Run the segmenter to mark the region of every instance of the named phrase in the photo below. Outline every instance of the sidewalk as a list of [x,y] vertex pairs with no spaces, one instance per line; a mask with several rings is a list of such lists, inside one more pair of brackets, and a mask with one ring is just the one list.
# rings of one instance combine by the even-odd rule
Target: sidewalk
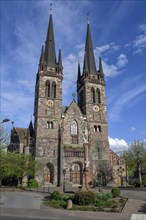
[[[82,219],[89,220],[95,219],[98,220],[130,220],[132,216],[132,214],[142,214],[146,214],[146,205],[145,201],[129,199],[122,212],[120,213],[103,212],[79,211],[73,211],[56,209],[42,206],[40,210],[34,209],[13,209],[1,208],[1,215],[6,216],[26,217],[38,219],[49,219],[68,220],[73,219],[80,220],[84,220]],[[137,219],[132,218],[132,220],[146,220],[146,215],[140,215],[140,218],[137,218],[137,215],[135,215]]]

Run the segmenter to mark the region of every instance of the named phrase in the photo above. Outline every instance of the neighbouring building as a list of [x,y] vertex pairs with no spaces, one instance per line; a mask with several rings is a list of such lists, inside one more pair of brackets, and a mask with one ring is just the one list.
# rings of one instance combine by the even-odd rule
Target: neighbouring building
[[121,185],[126,175],[125,162],[109,148],[108,133],[108,125],[106,113],[105,79],[101,58],[99,57],[99,65],[98,70],[96,67],[89,23],[88,21],[87,28],[83,66],[83,72],[80,68],[80,64],[78,64],[77,85],[77,103],[74,98],[69,106],[63,106],[62,101],[62,92],[63,70],[61,49],[59,49],[58,55],[58,59],[56,59],[55,41],[54,36],[52,14],[50,14],[49,22],[46,40],[46,44],[42,48],[39,65],[38,72],[36,76],[34,114],[34,129],[31,121],[28,129],[22,128],[13,128],[11,135],[11,149],[15,150],[22,153],[29,152],[35,156],[35,159],[43,164],[42,169],[36,170],[35,177],[41,185],[47,185],[54,184],[61,185],[63,181],[63,169],[66,173],[66,182],[72,186],[75,185],[82,185],[84,165],[84,158],[83,135],[86,128],[88,132],[88,140],[89,144],[88,151],[88,162],[89,176],[88,181],[92,186],[94,182],[98,185],[103,185],[106,173],[104,168],[112,169],[112,178],[105,184],[114,185],[112,184]]

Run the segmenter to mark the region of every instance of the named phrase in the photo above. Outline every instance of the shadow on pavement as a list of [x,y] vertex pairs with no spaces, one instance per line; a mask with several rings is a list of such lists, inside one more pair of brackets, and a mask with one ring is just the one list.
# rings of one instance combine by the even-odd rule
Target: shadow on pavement
[[142,213],[146,214],[146,204],[142,204],[144,205],[140,206],[139,210],[138,208],[138,213]]

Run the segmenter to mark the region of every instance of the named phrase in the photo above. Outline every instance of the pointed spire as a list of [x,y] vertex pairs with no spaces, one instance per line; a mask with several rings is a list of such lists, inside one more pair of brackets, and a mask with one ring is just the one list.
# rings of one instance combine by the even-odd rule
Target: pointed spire
[[101,74],[105,74],[103,72],[102,61],[100,56],[99,59],[99,71]]
[[81,77],[80,65],[78,61],[78,79],[77,80],[79,81]]
[[58,60],[58,64],[61,68],[62,66],[62,57],[61,48],[59,48]]
[[50,8],[51,13],[50,16],[48,30],[46,39],[45,52],[45,60],[48,66],[53,67],[57,66],[56,65],[56,59],[55,44],[54,36],[53,25],[52,13],[52,9]]
[[40,59],[40,63],[44,63],[45,59],[44,58],[44,45],[42,45],[42,47]]
[[[84,58],[84,65],[85,63],[87,65],[89,74],[94,74],[95,76],[96,72],[96,67],[94,55],[92,44],[91,34],[90,31],[90,26],[89,21],[88,19],[87,30],[86,39],[85,50],[86,54]],[[85,62],[85,58],[86,58],[87,62],[87,63]],[[85,69],[82,70],[85,71]]]
[[31,120],[28,127],[28,136],[33,137],[34,133],[33,124],[32,125],[32,120]]

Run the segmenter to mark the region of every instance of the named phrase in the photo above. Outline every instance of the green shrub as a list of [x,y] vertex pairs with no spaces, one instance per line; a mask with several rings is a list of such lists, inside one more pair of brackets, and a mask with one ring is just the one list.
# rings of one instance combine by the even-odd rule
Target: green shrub
[[145,188],[146,186],[146,175],[143,175],[142,178],[142,184]]
[[38,182],[34,179],[30,179],[28,183],[28,187],[31,188],[37,188],[38,186]]
[[60,192],[58,191],[53,191],[55,192],[51,193],[51,199],[54,200],[61,200],[62,198],[62,196]]
[[106,201],[102,200],[98,200],[96,203],[96,206],[101,207],[112,207],[114,203],[114,202],[110,200]]
[[102,193],[98,193],[96,196],[97,200],[102,200],[103,196],[103,194]]
[[113,196],[113,194],[111,193],[98,193],[96,196],[97,200],[104,200],[105,201],[112,198]]
[[50,200],[44,201],[44,205],[48,206],[48,205],[55,208],[66,208],[66,204],[68,204],[66,202],[62,200],[57,200],[54,199]]
[[80,191],[82,192],[76,192],[74,196],[73,202],[78,205],[91,205],[95,204],[96,200],[96,194],[94,192],[86,191],[88,192],[84,191],[86,192],[82,191],[84,192]]
[[120,196],[121,193],[119,188],[117,187],[113,187],[115,188],[112,188],[111,192],[114,198]]
[[23,188],[22,184],[20,183],[19,183],[17,184],[17,188],[21,188],[19,189]]

